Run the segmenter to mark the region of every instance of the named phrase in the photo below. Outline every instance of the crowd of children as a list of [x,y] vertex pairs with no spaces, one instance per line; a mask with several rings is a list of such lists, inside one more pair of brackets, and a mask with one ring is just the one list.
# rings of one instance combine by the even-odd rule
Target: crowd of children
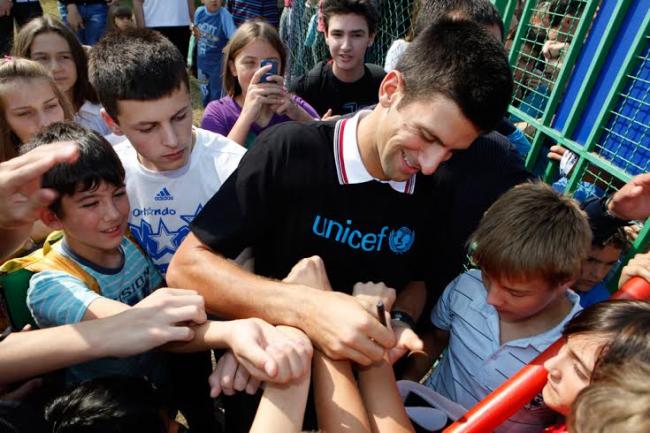
[[[471,408],[561,337],[566,344],[544,364],[549,376],[543,391],[496,429],[500,432],[643,432],[650,426],[650,389],[645,378],[650,368],[650,302],[608,300],[607,276],[630,246],[628,222],[650,217],[650,174],[638,175],[613,195],[577,201],[538,181],[523,166],[519,131],[505,117],[513,92],[513,78],[503,46],[503,26],[490,0],[416,0],[411,35],[396,45],[386,70],[363,60],[376,35],[379,13],[373,0],[322,0],[323,34],[332,59],[288,83],[286,50],[277,31],[277,2],[248,2],[204,0],[194,12],[194,1],[133,0],[133,9],[117,1],[60,1],[65,22],[46,14],[23,24],[13,39],[13,56],[0,61],[0,286],[10,327],[0,336],[0,431],[39,433],[126,432],[298,432],[303,431],[397,433],[440,430]],[[205,109],[200,128],[193,125],[190,77],[186,61],[190,33],[198,40],[197,76]],[[565,27],[558,11],[577,13],[571,0],[555,0],[548,7],[559,31],[543,54],[560,62]],[[620,285],[637,276],[650,281],[650,254],[639,254],[622,269]],[[465,251],[473,268],[459,273]]]

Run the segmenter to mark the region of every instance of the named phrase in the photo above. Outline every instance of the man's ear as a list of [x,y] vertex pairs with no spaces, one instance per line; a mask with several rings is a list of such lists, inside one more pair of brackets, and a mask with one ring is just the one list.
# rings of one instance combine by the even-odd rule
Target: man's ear
[[379,104],[385,107],[391,106],[395,101],[400,99],[403,95],[404,82],[403,77],[400,72],[396,70],[392,70],[386,74],[380,85],[379,92]]
[[47,226],[52,229],[59,230],[63,229],[63,223],[55,213],[51,209],[47,208],[42,208],[39,212],[39,216],[41,221]]
[[368,42],[368,45],[366,46],[371,47],[373,45],[375,37],[375,34],[370,34]]
[[115,135],[122,136],[125,134],[123,132],[116,121],[102,108],[100,111],[100,114],[103,120],[109,128]]

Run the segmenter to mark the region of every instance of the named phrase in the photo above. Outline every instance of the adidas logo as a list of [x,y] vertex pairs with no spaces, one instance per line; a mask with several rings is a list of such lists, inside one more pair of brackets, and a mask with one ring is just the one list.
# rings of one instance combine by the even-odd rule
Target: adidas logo
[[167,189],[168,188],[164,187],[154,196],[154,200],[159,201],[174,200],[174,198]]

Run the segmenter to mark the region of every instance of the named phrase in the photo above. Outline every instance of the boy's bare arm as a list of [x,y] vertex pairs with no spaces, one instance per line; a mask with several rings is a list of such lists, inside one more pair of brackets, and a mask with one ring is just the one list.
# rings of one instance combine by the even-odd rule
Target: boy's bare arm
[[316,345],[332,358],[340,359],[345,358],[366,365],[382,357],[385,350],[394,346],[394,334],[385,328],[355,300],[351,296],[341,293],[320,291],[303,284],[279,282],[257,276],[240,268],[225,258],[213,252],[190,233],[179,247],[170,264],[167,275],[168,284],[178,287],[196,289],[205,297],[207,311],[224,317],[235,318],[258,317],[272,324],[293,326],[304,331]]
[[392,367],[387,361],[381,361],[368,367],[359,369],[359,387],[365,407],[370,419],[370,423],[373,433],[410,433],[414,432],[398,391]]
[[314,396],[318,421],[321,430],[329,433],[370,432],[370,424],[362,398],[353,375],[351,366],[349,361],[333,361],[319,351],[314,352],[313,366]]
[[310,377],[309,373],[300,379],[286,384],[267,383],[249,433],[297,433],[302,431],[303,418],[309,389]]
[[127,311],[105,319],[87,321],[75,324],[12,334],[0,343],[0,384],[11,383],[71,365],[106,356],[124,357],[144,352],[172,340],[187,340],[192,338],[194,332],[188,327],[176,323],[198,320],[197,311],[187,307],[196,301],[191,291],[170,289],[161,289],[141,301]]

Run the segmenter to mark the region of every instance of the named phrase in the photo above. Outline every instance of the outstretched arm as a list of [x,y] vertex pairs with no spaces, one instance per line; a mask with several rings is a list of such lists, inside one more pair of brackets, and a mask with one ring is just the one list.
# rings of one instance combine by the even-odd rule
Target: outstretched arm
[[235,318],[258,317],[271,324],[292,326],[304,331],[316,345],[330,357],[338,359],[346,358],[365,365],[382,357],[386,348],[394,346],[394,338],[391,332],[385,328],[351,296],[337,292],[322,292],[304,284],[281,282],[260,277],[242,269],[235,264],[212,251],[190,232],[174,256],[167,273],[167,283],[177,287],[198,288],[204,297],[208,311],[224,317]]
[[127,311],[105,319],[81,322],[76,324],[12,334],[0,343],[0,384],[12,383],[75,364],[106,356],[124,357],[141,353],[173,340],[187,341],[195,335],[190,327],[177,324],[196,320],[195,295],[191,291],[171,289],[160,289]]
[[625,220],[642,220],[650,216],[650,173],[646,173],[634,177],[617,192],[612,197],[608,205],[609,211],[614,215]]

